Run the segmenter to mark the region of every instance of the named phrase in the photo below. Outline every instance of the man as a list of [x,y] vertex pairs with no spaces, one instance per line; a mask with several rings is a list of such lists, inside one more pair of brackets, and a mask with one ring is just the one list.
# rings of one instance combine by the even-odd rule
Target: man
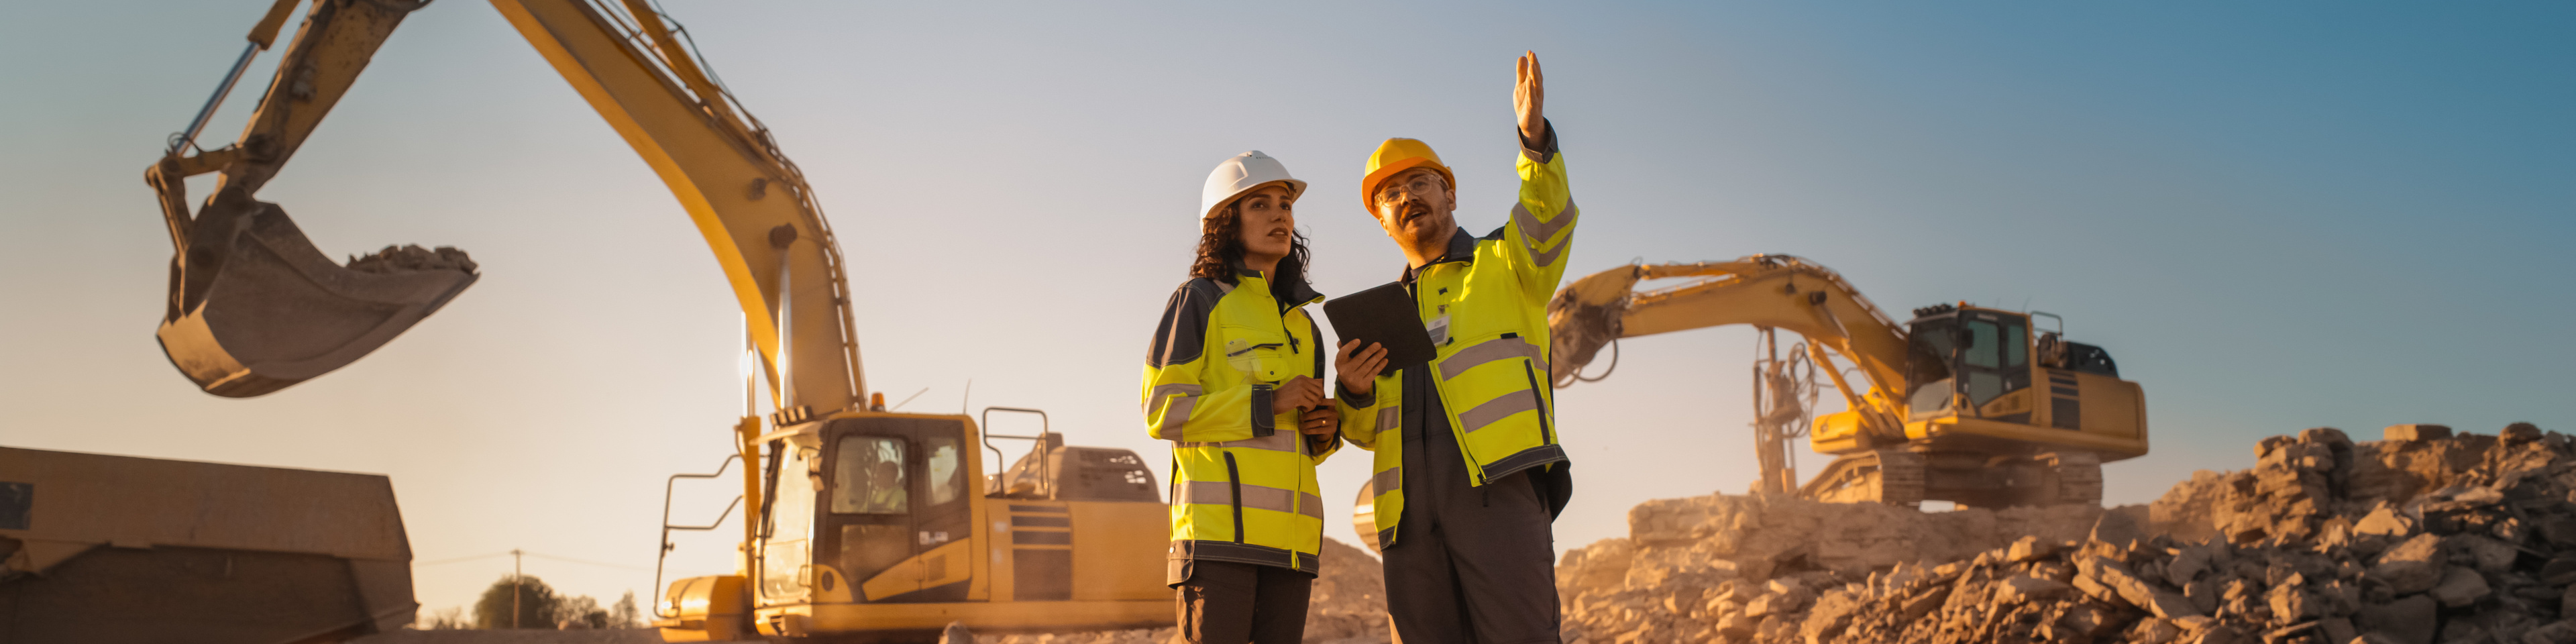
[[[1361,194],[1370,211],[1409,261],[1403,276],[1437,351],[1431,363],[1380,375],[1356,386],[1344,381],[1340,393],[1345,438],[1375,452],[1374,500],[1389,608],[1399,640],[1418,644],[1559,642],[1559,614],[1553,571],[1552,521],[1570,495],[1569,461],[1559,445],[1548,381],[1545,305],[1564,272],[1578,211],[1569,199],[1555,132],[1543,115],[1543,86],[1538,59],[1530,52],[1519,59],[1514,99],[1521,145],[1518,201],[1503,226],[1479,238],[1454,223],[1456,177],[1426,144],[1412,139],[1389,139],[1369,158]],[[1338,349],[1346,357],[1360,350],[1353,341]]]

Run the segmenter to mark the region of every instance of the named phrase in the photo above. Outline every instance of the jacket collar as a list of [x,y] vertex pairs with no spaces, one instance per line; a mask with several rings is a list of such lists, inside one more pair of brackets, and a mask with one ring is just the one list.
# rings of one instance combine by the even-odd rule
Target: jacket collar
[[1291,255],[1280,260],[1274,271],[1287,279],[1273,280],[1259,271],[1246,268],[1239,262],[1234,266],[1238,284],[1246,279],[1262,280],[1281,313],[1322,300],[1324,296],[1312,288],[1307,279],[1302,265],[1295,256]]
[[1418,272],[1431,266],[1446,263],[1472,263],[1476,248],[1477,238],[1462,227],[1454,231],[1448,242],[1448,247],[1443,255],[1420,267],[1407,267],[1402,274],[1403,281],[1410,283],[1415,279]]

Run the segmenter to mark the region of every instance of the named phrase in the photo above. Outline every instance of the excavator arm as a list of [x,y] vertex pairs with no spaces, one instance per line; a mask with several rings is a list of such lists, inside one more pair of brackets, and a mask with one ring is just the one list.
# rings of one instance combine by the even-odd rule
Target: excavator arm
[[[279,206],[252,198],[304,142],[406,15],[428,3],[414,0],[315,0],[238,144],[195,152],[195,136],[258,51],[268,47],[299,0],[279,0],[250,33],[250,45],[198,117],[145,176],[157,193],[174,244],[168,308],[158,337],[174,365],[211,394],[241,398],[273,392],[354,362],[434,312],[478,278],[466,254],[450,248],[395,247],[339,265],[317,250]],[[795,419],[856,406],[864,389],[839,248],[801,173],[677,40],[665,20],[642,0],[494,0],[493,4],[667,183],[711,247],[745,317],[777,410]],[[222,175],[206,203],[191,214],[183,178],[211,171]]]
[[[1833,271],[1791,255],[1754,255],[1730,261],[1623,266],[1584,277],[1563,288],[1548,306],[1552,340],[1557,352],[1551,363],[1552,378],[1559,389],[1573,383],[1602,348],[1621,338],[1735,324],[1791,330],[1809,339],[1811,350],[1828,350],[1857,366],[1868,379],[1866,390],[1856,390],[1822,354],[1812,357],[1831,376],[1852,410],[1861,410],[1872,434],[1902,437],[1903,398],[1908,345],[1903,329]],[[1650,290],[1635,290],[1640,281],[1672,278],[1698,278],[1686,284]]]
[[[214,150],[197,150],[194,140],[259,50],[268,48],[299,0],[279,0],[252,30],[244,52],[188,129],[174,136],[163,158],[146,170],[146,182],[155,189],[174,248],[165,314],[157,335],[171,362],[207,392],[232,398],[262,395],[344,366],[387,342],[446,303],[476,279],[475,265],[462,251],[394,246],[342,266],[315,248],[279,205],[253,199],[259,188],[276,175],[355,80],[372,55],[407,14],[426,3],[412,0],[318,0],[283,55],[277,72],[237,143]],[[211,172],[221,175],[203,206],[191,214],[183,178]]]

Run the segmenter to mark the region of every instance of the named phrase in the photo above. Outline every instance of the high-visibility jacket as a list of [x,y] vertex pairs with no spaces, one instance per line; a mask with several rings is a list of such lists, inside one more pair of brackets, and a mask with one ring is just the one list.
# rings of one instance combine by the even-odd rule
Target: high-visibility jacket
[[1147,431],[1155,438],[1173,442],[1169,584],[1187,581],[1193,561],[1225,561],[1285,567],[1311,575],[1318,572],[1324,508],[1314,468],[1338,447],[1338,440],[1312,445],[1298,431],[1298,413],[1272,414],[1272,388],[1296,376],[1325,379],[1325,353],[1317,326],[1301,307],[1322,300],[1304,281],[1294,258],[1281,260],[1278,270],[1289,282],[1277,285],[1257,271],[1242,270],[1232,283],[1196,277],[1173,292],[1149,353],[1141,391]]
[[[1519,197],[1506,224],[1481,238],[1459,229],[1444,256],[1409,272],[1419,313],[1437,349],[1435,359],[1418,369],[1426,369],[1474,484],[1479,486],[1531,468],[1563,468],[1568,459],[1559,442],[1547,361],[1550,341],[1545,308],[1565,270],[1579,211],[1569,198],[1563,157],[1555,152],[1552,127],[1542,150],[1524,149],[1516,164],[1520,180]],[[1374,518],[1381,547],[1393,546],[1403,507],[1403,373],[1399,370],[1379,374],[1368,397],[1341,392],[1342,437],[1374,452],[1374,474],[1367,488],[1374,496]]]

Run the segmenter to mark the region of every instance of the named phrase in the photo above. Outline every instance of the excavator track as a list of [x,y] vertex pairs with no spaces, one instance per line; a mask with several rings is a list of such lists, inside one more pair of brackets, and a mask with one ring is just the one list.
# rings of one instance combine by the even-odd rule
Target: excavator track
[[1900,450],[1880,450],[1863,454],[1843,456],[1828,465],[1800,490],[1800,496],[1826,502],[1852,502],[1871,501],[1912,508],[1924,501],[1926,486],[1926,462],[1922,455]]

